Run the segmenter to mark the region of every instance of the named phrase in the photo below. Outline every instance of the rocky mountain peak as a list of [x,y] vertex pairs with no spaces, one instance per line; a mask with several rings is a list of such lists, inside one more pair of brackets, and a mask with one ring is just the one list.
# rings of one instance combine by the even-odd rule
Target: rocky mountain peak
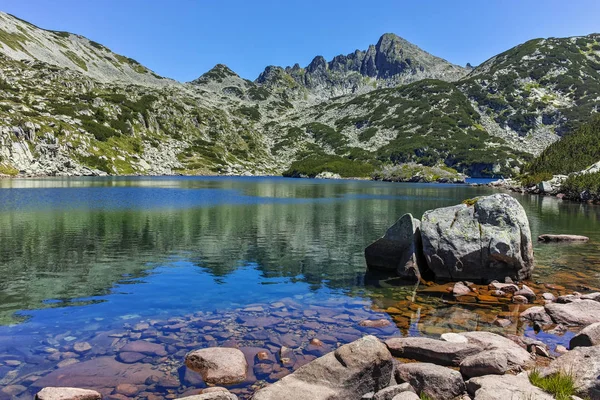
[[[426,78],[431,78],[449,81],[454,81],[466,75],[469,70],[452,64],[440,58],[433,56],[407,41],[392,33],[386,33],[380,37],[376,45],[370,45],[366,51],[356,50],[351,54],[334,56],[328,63],[323,56],[316,56],[306,68],[301,69],[297,64],[293,67],[280,68],[271,66],[266,68],[255,82],[260,84],[265,82],[274,83],[273,76],[278,75],[276,81],[282,81],[288,86],[290,78],[299,85],[309,89],[316,97],[327,98],[343,94],[361,92],[371,90],[375,87],[389,87],[412,82]],[[375,84],[362,78],[371,78],[376,80]],[[285,79],[281,79],[282,72],[289,76]]]

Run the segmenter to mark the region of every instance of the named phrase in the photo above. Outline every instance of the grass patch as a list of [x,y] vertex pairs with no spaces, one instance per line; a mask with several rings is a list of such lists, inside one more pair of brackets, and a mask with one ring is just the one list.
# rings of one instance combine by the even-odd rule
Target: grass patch
[[88,71],[88,69],[87,65],[83,59],[82,59],[73,52],[69,50],[67,51],[62,52],[66,57],[83,70]]
[[4,164],[0,164],[0,175],[16,176],[17,175],[19,171],[15,168],[13,166]]
[[570,400],[572,396],[576,394],[575,384],[574,379],[571,375],[564,372],[560,372],[544,377],[543,378],[537,369],[529,374],[529,379],[532,384],[553,395],[554,395],[557,400]]

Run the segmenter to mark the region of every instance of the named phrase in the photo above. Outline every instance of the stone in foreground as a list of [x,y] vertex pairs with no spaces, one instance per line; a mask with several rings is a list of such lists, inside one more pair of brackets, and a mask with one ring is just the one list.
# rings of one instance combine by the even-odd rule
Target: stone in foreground
[[396,272],[399,276],[407,278],[420,277],[420,271],[419,267],[423,267],[421,253],[421,237],[419,229],[420,224],[419,220],[413,218],[411,214],[406,214],[399,218],[397,222],[389,228],[384,236],[368,246],[365,250],[365,256],[367,265],[371,269]]
[[484,350],[464,359],[460,365],[460,370],[462,374],[468,377],[473,377],[494,374],[501,375],[510,372],[518,372],[530,366],[534,362],[527,351],[511,340],[496,334],[488,332],[469,332],[461,334],[467,338],[470,344],[477,345]]
[[600,322],[589,325],[570,340],[570,349],[573,349],[577,347],[587,347],[600,345]]
[[185,358],[185,363],[187,367],[201,374],[204,380],[207,384],[222,385],[230,385],[242,382],[245,380],[248,365],[245,356],[240,350],[232,348],[219,348],[215,347],[191,351]]
[[238,397],[226,390],[216,390],[218,391],[203,392],[202,394],[189,396],[177,399],[180,400],[238,400]]
[[538,241],[547,242],[584,242],[589,240],[589,238],[585,236],[578,235],[562,234],[557,235],[549,234],[545,234],[538,236]]
[[383,343],[373,336],[365,336],[307,364],[275,383],[256,392],[251,399],[255,400],[359,400],[365,394],[371,392],[377,392],[389,385],[393,372],[393,357]]
[[505,277],[520,281],[530,277],[534,267],[534,257],[530,229],[526,213],[517,200],[506,194],[497,194],[473,199],[473,205],[464,204],[427,211],[423,216],[421,223],[421,232],[424,255],[430,269],[437,279],[445,279],[453,281],[466,280],[489,281],[495,280],[504,281]]
[[393,385],[383,389],[373,395],[372,400],[393,400],[394,397],[401,393],[408,392],[415,393],[414,388],[408,383],[405,383],[397,385]]
[[36,400],[101,400],[101,394],[93,390],[81,389],[77,388],[65,387],[48,387],[44,388],[36,394]]
[[491,375],[472,378],[466,382],[467,391],[472,396],[474,400],[528,400],[532,399],[539,400],[552,400],[554,397],[531,384],[526,374],[520,374],[516,376],[512,375]]
[[439,400],[451,400],[463,393],[465,390],[465,384],[460,373],[452,369],[429,363],[409,363],[398,365],[395,372],[396,381],[409,383],[420,395],[425,394],[434,399]]
[[441,365],[454,366],[459,366],[462,361],[467,357],[476,354],[483,349],[479,346],[474,344],[464,343],[459,343],[422,337],[407,337],[403,338],[392,338],[385,341],[388,348],[395,357],[410,359],[423,362],[429,362]]
[[588,397],[592,400],[600,400],[600,371],[600,346],[594,346],[592,347],[578,347],[555,359],[547,368],[542,371],[543,375],[548,375],[560,372],[565,372],[571,375],[574,379],[576,391],[583,397]]

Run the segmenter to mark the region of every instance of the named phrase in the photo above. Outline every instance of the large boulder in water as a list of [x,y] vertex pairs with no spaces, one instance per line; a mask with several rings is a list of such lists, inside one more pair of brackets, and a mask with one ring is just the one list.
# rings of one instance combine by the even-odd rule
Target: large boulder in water
[[395,272],[402,277],[409,278],[420,277],[420,271],[419,266],[423,267],[424,262],[422,257],[421,248],[420,221],[416,219],[410,214],[404,214],[398,221],[387,230],[384,236],[368,246],[365,250],[365,256],[368,267],[372,269]]
[[506,194],[497,194],[489,196],[476,198],[459,205],[431,210],[424,213],[420,228],[423,245],[423,252],[429,267],[438,279],[445,279],[454,281],[467,280],[487,281],[496,280],[504,280],[506,276],[516,280],[522,280],[530,277],[534,266],[533,250],[530,229],[526,213],[517,200]]

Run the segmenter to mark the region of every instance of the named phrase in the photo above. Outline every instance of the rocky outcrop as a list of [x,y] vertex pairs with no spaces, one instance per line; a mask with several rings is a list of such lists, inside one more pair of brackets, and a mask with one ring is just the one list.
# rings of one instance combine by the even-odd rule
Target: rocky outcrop
[[515,198],[505,194],[495,194],[495,195],[473,199],[466,204],[432,210],[424,213],[421,225],[421,234],[423,242],[423,251],[429,267],[438,279],[459,280],[504,280],[506,276],[518,281],[530,277],[534,266],[533,250],[530,230],[527,217],[523,208]]
[[82,389],[78,388],[64,387],[48,387],[44,388],[36,394],[36,400],[99,400],[102,398],[101,394],[93,390]]
[[419,227],[421,223],[410,214],[405,214],[393,225],[387,230],[385,235],[369,246],[365,250],[365,256],[368,268],[396,272],[400,276],[406,278],[419,278],[421,275],[421,270],[425,269],[424,261],[421,251],[421,237]]
[[239,383],[245,381],[248,365],[245,356],[240,350],[232,348],[219,348],[215,347],[191,351],[185,356],[185,363],[188,368],[201,374],[205,382],[209,384],[220,385],[229,385]]
[[252,400],[300,400],[309,398],[315,400],[359,400],[365,394],[371,392],[377,392],[389,385],[393,372],[393,357],[383,343],[373,336],[366,336],[354,342],[342,346],[335,351],[313,361],[297,370],[292,374],[269,386],[255,393]]

